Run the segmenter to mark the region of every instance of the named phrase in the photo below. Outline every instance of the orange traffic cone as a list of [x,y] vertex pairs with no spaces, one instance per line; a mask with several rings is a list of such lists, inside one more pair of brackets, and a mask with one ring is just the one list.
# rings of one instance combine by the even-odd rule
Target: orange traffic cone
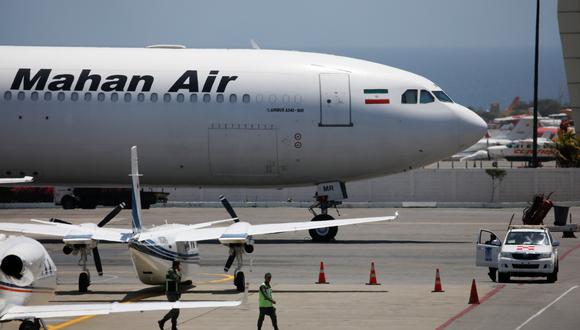
[[439,269],[437,267],[436,272],[436,273],[434,289],[432,292],[444,292],[444,290],[442,288],[441,280],[440,275]]
[[368,283],[365,284],[368,285],[381,285],[381,284],[377,282],[376,274],[374,264],[374,262],[371,262],[370,278]]
[[322,261],[320,263],[320,268],[318,282],[315,283],[318,284],[328,284],[330,283],[326,281],[324,270],[324,265]]
[[480,304],[477,291],[475,279],[473,279],[472,282],[470,296],[468,304]]

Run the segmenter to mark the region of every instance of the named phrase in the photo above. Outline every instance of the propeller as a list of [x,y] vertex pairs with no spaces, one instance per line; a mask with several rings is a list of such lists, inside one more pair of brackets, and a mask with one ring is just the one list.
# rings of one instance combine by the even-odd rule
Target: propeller
[[95,266],[97,270],[99,276],[102,276],[103,274],[103,270],[102,263],[101,261],[99,252],[98,247],[94,247],[92,250],[93,258],[94,258]]
[[224,272],[228,272],[235,259],[236,256],[235,253],[234,254],[230,254],[228,258],[224,267]]
[[70,222],[63,220],[55,218],[50,218],[49,221],[54,223],[71,224]]
[[[97,225],[99,227],[103,227],[110,222],[113,218],[117,216],[125,206],[124,201],[118,205],[103,218]],[[99,276],[103,276],[103,269],[99,251],[97,245],[92,249],[92,253],[97,271]]]
[[220,195],[219,198],[222,204],[228,213],[229,213],[230,217],[234,219],[234,222],[239,222],[239,218],[238,217],[228,200],[222,195]]

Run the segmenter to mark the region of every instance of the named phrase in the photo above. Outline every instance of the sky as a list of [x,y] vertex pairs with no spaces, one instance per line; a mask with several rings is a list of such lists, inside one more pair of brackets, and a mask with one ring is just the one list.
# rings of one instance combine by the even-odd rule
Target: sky
[[[453,62],[462,61],[481,50],[487,54],[498,48],[497,58],[498,72],[506,74],[501,52],[506,49],[520,49],[526,53],[533,50],[535,1],[531,0],[395,0],[383,1],[305,0],[279,1],[273,0],[219,1],[169,0],[102,0],[98,1],[76,0],[2,0],[0,6],[0,45],[90,46],[139,47],[154,44],[180,44],[193,48],[248,48],[252,38],[263,48],[304,50],[335,53],[370,59],[390,65],[389,60],[401,66],[401,59],[375,55],[391,49],[398,54],[420,51],[428,55],[433,52],[440,62],[431,61],[433,66],[448,67],[441,75],[456,75],[458,80],[463,78],[453,73]],[[550,65],[563,72],[563,60],[557,58],[560,43],[557,20],[557,0],[542,0],[542,18],[541,38],[542,52],[557,52]],[[405,69],[419,68],[421,74],[432,71],[425,67],[425,63],[412,63],[413,60],[429,61],[422,58],[410,58],[402,63]],[[483,97],[470,100],[477,105],[484,105],[489,101]],[[489,94],[489,100],[514,97]],[[438,80],[449,81],[449,77],[437,75]],[[523,67],[512,72],[520,76]],[[449,86],[461,86],[460,81],[454,82]],[[553,79],[562,79],[561,74]]]

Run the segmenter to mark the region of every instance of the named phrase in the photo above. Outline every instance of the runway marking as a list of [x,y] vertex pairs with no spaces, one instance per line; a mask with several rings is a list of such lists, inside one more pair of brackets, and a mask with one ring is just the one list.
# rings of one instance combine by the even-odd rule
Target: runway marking
[[[463,316],[475,308],[480,305],[471,305],[466,308],[457,314],[435,329],[436,330],[440,330],[444,329]],[[492,296],[496,294],[503,289],[506,285],[502,285],[497,287],[491,291],[479,301],[482,304]],[[571,254],[571,253],[580,248],[580,244],[578,244],[571,248],[564,253],[562,255],[559,259],[561,261]]]
[[535,318],[540,315],[550,307],[560,300],[561,299],[566,295],[575,289],[579,287],[578,286],[577,284],[569,289],[549,304],[540,310],[535,314],[529,318],[514,330],[519,330]]
[[[48,328],[50,330],[58,330],[66,328],[84,321],[90,320],[98,315],[85,315],[87,316],[82,316],[69,320],[65,322],[54,325],[49,325]],[[201,273],[201,275],[216,276],[224,277],[216,280],[212,280],[205,282],[198,282],[201,283],[221,283],[233,280],[234,276],[226,274],[215,274]],[[123,302],[124,303],[128,303],[138,301],[144,298],[139,297]]]

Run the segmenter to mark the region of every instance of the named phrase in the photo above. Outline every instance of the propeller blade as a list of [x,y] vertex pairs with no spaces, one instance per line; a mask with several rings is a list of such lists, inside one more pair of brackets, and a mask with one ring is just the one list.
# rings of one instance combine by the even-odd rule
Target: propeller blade
[[97,226],[99,227],[103,227],[104,226],[116,216],[118,215],[125,206],[125,203],[123,202],[117,206],[99,222]]
[[98,249],[98,247],[94,247],[92,250],[96,269],[97,269],[98,275],[101,276],[103,275],[103,270],[99,252]]
[[239,222],[239,218],[238,217],[228,200],[222,195],[220,195],[219,198],[222,204],[231,217],[235,219],[234,222]]
[[235,259],[235,254],[230,254],[230,255],[227,260],[224,268],[224,272],[228,272]]
[[70,224],[71,224],[70,222],[63,220],[55,218],[50,218],[50,220],[48,221],[55,223]]

